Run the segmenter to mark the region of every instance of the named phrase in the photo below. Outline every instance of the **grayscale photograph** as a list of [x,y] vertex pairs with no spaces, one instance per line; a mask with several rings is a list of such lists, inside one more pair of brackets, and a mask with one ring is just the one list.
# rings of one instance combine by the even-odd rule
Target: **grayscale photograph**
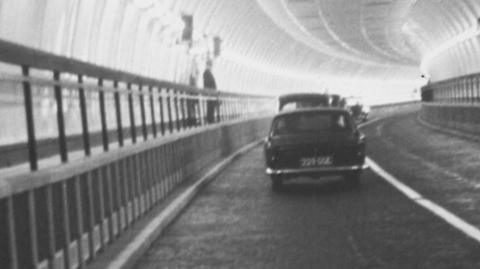
[[298,269],[480,269],[480,0],[0,0],[0,269],[138,269],[225,268]]

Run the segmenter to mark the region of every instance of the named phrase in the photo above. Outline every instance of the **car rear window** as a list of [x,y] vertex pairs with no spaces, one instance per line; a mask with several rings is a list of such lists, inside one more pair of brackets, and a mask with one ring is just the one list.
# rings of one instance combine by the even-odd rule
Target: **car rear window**
[[327,106],[329,105],[329,100],[327,96],[322,96],[324,95],[319,96],[311,95],[307,95],[305,96],[289,97],[281,98],[280,101],[280,110],[292,110],[296,109],[312,107]]
[[351,131],[352,127],[350,119],[346,113],[332,112],[307,112],[305,113],[299,113],[289,114],[277,117],[273,123],[272,128],[273,135],[283,135],[305,133],[332,132]]

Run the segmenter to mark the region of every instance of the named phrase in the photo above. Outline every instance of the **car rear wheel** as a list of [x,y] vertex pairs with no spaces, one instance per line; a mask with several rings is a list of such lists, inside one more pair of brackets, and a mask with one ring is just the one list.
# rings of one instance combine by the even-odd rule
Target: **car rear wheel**
[[360,184],[361,172],[360,172],[356,171],[358,172],[353,172],[349,173],[344,176],[345,180],[348,185],[348,186],[353,187],[358,187]]
[[272,190],[276,191],[280,191],[283,187],[283,180],[280,176],[276,175],[272,175],[271,177],[272,183]]

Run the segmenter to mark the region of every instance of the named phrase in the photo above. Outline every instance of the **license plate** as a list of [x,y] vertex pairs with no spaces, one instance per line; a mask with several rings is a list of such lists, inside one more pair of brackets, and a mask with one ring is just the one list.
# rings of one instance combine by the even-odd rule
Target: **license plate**
[[333,158],[330,156],[318,156],[320,157],[315,157],[301,158],[300,161],[300,166],[303,167],[307,167],[324,166],[331,165],[333,162]]

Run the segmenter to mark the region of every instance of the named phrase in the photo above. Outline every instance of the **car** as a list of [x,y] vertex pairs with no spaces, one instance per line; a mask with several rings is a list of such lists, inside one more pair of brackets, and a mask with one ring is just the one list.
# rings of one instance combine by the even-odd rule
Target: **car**
[[298,109],[279,113],[273,118],[268,136],[265,140],[264,149],[264,154],[266,166],[266,173],[271,177],[273,190],[278,190],[282,188],[284,182],[302,176],[316,179],[329,175],[342,175],[347,183],[353,186],[359,185],[362,171],[366,168],[365,159],[366,142],[364,135],[360,133],[355,124],[349,111],[339,108],[326,107],[319,108]]
[[356,122],[366,122],[368,119],[370,108],[360,97],[350,97],[347,101],[347,106],[349,109],[353,117]]
[[279,99],[279,104],[278,111],[298,109],[304,108],[315,107],[326,107],[330,106],[330,97],[328,94],[316,93],[295,93],[293,94],[287,94],[279,96],[278,101]]

